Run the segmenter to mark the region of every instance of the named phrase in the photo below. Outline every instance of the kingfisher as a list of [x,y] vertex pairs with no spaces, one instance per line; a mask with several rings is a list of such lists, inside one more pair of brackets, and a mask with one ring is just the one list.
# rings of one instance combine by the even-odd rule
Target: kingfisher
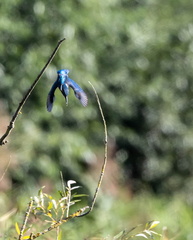
[[88,100],[87,95],[77,83],[68,77],[69,70],[67,69],[62,69],[58,71],[57,72],[58,76],[57,79],[52,86],[47,98],[47,108],[48,112],[51,112],[53,105],[55,97],[54,93],[55,93],[57,86],[65,98],[66,102],[66,105],[68,105],[68,103],[69,87],[71,87],[73,89],[75,96],[79,99],[81,104],[85,107],[87,106]]

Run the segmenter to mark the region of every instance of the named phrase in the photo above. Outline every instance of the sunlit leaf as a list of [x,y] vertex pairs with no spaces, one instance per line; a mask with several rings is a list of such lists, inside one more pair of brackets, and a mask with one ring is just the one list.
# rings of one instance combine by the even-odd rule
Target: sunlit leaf
[[30,239],[30,236],[25,236],[23,237],[21,238],[23,239]]
[[58,235],[57,240],[62,240],[62,231],[60,230]]
[[71,203],[75,204],[76,203],[82,201],[79,199],[75,200],[74,199]]
[[52,198],[52,202],[55,209],[57,209],[57,204],[55,200],[53,199]]
[[76,187],[72,187],[71,190],[77,189],[82,187],[80,186],[74,186]]
[[161,222],[157,221],[151,221],[147,223],[146,228],[147,229],[149,230],[154,228]]
[[72,184],[76,184],[76,181],[72,180],[69,180],[67,183],[68,188],[70,189]]
[[148,230],[146,230],[142,231],[148,234],[148,235],[152,236],[152,232]]
[[49,198],[49,195],[45,193],[42,194],[42,195],[47,198]]
[[39,197],[43,195],[43,188],[45,188],[45,186],[42,186],[40,190],[39,188],[38,195]]
[[34,195],[34,200],[38,205],[39,202],[39,198],[35,196]]
[[71,206],[75,204],[75,201],[73,201],[68,204]]
[[134,236],[138,237],[141,236],[139,237],[143,237],[147,239],[149,238],[145,235],[146,234],[140,233]]
[[53,202],[49,202],[47,208],[47,210],[49,210],[53,208]]
[[161,237],[163,235],[156,232],[151,230],[150,232],[153,234]]
[[62,208],[66,207],[66,203],[62,202],[59,203],[61,208]]
[[51,199],[53,198],[51,195],[44,193],[43,194],[46,198]]
[[47,216],[51,218],[52,216],[51,211],[48,211],[46,214]]
[[20,233],[20,229],[17,222],[15,224],[16,233],[17,232],[19,236]]
[[67,199],[67,197],[64,197],[60,199],[59,202],[61,202]]
[[56,223],[52,220],[45,220],[46,223],[50,223],[53,224]]

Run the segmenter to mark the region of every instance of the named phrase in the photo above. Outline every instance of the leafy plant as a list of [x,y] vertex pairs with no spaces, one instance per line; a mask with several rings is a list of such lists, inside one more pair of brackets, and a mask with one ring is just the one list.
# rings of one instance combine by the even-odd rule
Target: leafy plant
[[127,231],[124,230],[122,231],[117,235],[112,239],[114,240],[121,240],[134,239],[132,238],[138,239],[138,237],[141,237],[147,239],[154,239],[155,236],[158,236],[160,240],[162,236],[162,235],[152,230],[154,228],[159,224],[159,221],[157,221],[153,220],[146,223],[144,229],[140,231],[137,231],[137,233],[134,233],[132,232],[142,226],[142,224],[138,225],[137,226],[132,228],[131,230]]
[[[64,191],[59,191],[60,197],[59,199],[55,199],[52,195],[49,195],[43,192],[43,187],[39,190],[38,195],[33,197],[29,203],[24,219],[23,224],[20,229],[17,222],[15,225],[15,227],[18,234],[18,240],[26,239],[31,240],[43,235],[55,229],[57,230],[57,240],[61,235],[60,230],[60,226],[64,223],[68,222],[71,219],[79,216],[89,207],[86,206],[69,215],[70,207],[81,200],[80,198],[86,196],[85,194],[78,195],[72,192],[76,189],[80,188],[80,186],[71,186],[77,183],[72,180],[68,180],[66,188],[62,190]],[[40,232],[35,233],[31,232],[24,236],[24,234],[30,231],[34,227],[32,224],[29,228],[26,223],[29,221],[29,217],[34,217],[40,219],[41,219],[41,224],[43,227],[44,223],[49,224],[49,227]]]

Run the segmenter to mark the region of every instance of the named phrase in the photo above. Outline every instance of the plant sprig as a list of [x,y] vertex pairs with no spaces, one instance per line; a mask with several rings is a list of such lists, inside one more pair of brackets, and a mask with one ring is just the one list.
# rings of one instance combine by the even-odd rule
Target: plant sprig
[[[67,222],[72,219],[81,215],[89,207],[86,206],[69,215],[70,207],[80,201],[82,200],[79,198],[87,195],[80,195],[72,194],[73,190],[80,188],[80,186],[71,186],[77,183],[73,180],[69,180],[66,187],[65,192],[62,192],[62,196],[58,199],[53,198],[52,196],[43,192],[44,186],[38,192],[38,196],[34,196],[30,201],[27,209],[21,229],[19,227],[17,222],[15,225],[15,227],[18,234],[18,240],[25,240],[23,239],[29,240],[34,239],[60,227],[62,224]],[[36,217],[40,219],[50,225],[49,227],[40,232],[34,233],[32,232],[24,237],[23,235],[32,228],[26,227],[28,221],[31,213]],[[78,196],[78,199],[75,198]]]

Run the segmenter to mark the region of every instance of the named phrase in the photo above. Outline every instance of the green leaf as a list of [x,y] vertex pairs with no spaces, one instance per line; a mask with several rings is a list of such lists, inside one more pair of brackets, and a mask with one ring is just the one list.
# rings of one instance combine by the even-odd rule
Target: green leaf
[[42,207],[36,207],[35,210],[38,211],[43,211]]
[[20,234],[20,229],[17,222],[15,224],[16,233],[17,232],[19,236]]
[[113,237],[113,240],[117,240],[118,239],[125,234],[125,230],[121,231],[120,233]]
[[146,228],[147,229],[149,230],[154,228],[161,222],[157,221],[151,221],[147,223]]
[[43,190],[42,192],[43,188],[45,188],[45,186],[42,186],[40,190],[38,191],[38,195],[40,198],[43,194]]
[[53,202],[49,202],[47,208],[47,210],[51,210],[53,207]]
[[74,200],[70,203],[73,204],[74,204],[81,201],[80,199],[76,199],[78,200]]
[[129,233],[130,233],[136,229],[137,228],[141,226],[142,226],[142,224],[138,224],[137,226],[131,228],[128,232]]
[[59,231],[59,234],[57,238],[58,240],[62,240],[62,231]]
[[73,198],[84,197],[88,197],[90,195],[84,194],[76,194],[78,195],[73,195]]
[[30,228],[31,230],[31,227],[29,227],[25,229],[23,233],[25,234]]

